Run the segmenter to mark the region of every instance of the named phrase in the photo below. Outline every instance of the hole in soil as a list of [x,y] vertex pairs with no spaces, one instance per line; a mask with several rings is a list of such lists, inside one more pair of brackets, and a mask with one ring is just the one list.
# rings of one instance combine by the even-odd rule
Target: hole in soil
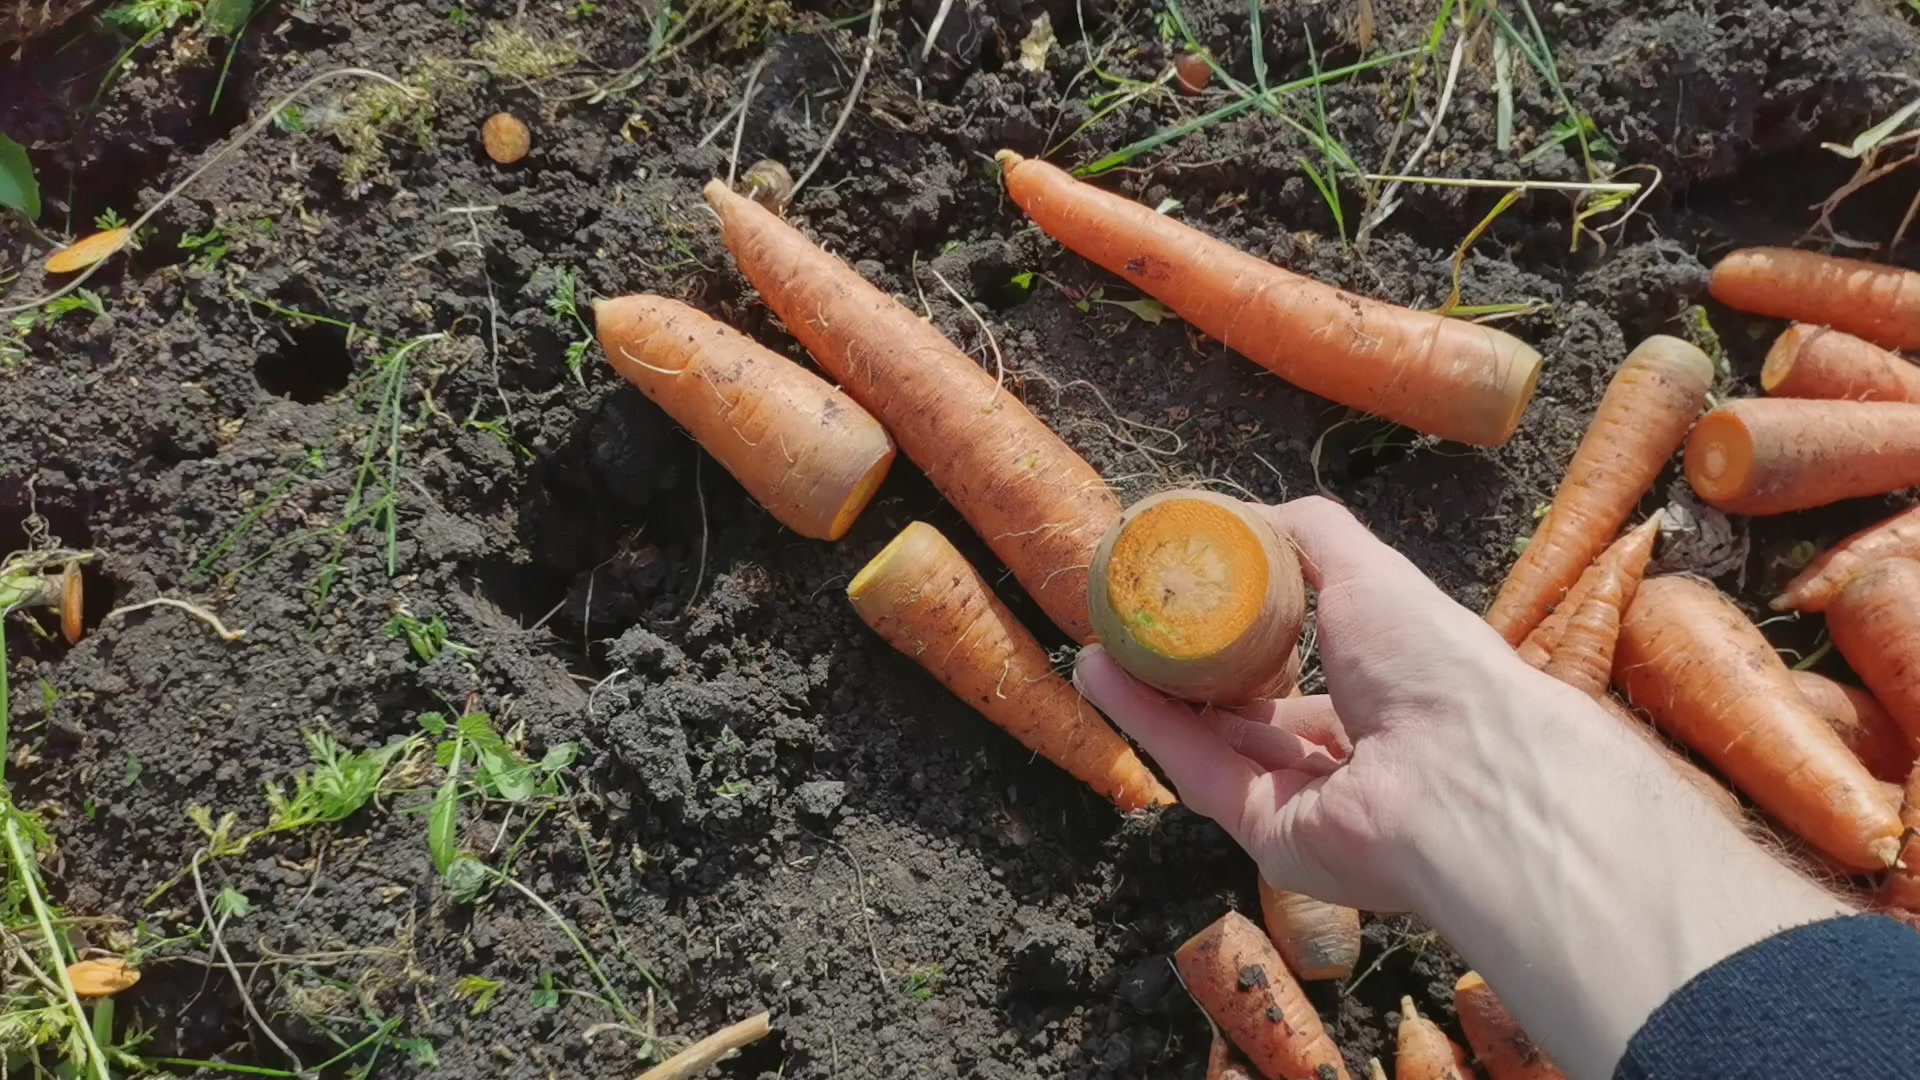
[[303,404],[315,404],[346,388],[352,378],[353,360],[348,348],[348,330],[318,322],[287,330],[287,338],[276,351],[264,352],[256,359],[254,370],[257,383],[268,393]]

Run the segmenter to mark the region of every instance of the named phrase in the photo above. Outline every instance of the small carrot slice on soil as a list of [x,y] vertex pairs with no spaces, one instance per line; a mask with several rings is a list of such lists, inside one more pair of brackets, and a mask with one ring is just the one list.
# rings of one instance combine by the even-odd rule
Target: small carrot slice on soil
[[1881,494],[1920,484],[1920,404],[1765,398],[1730,401],[1702,418],[1687,441],[1684,473],[1700,499],[1725,512],[1749,515],[1769,515],[1817,507],[1850,498]]

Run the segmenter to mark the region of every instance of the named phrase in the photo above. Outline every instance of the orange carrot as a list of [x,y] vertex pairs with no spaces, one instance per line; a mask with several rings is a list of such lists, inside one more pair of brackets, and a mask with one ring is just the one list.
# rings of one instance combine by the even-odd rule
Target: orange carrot
[[1824,611],[1833,594],[1852,576],[1877,559],[1892,557],[1920,558],[1920,506],[1915,506],[1889,519],[1850,535],[1810,562],[1788,583],[1781,595],[1770,603],[1775,610]]
[[1394,1080],[1467,1080],[1469,1074],[1464,1071],[1461,1062],[1464,1053],[1434,1022],[1420,1015],[1411,996],[1402,996],[1401,1001],[1401,1018],[1396,1037]]
[[1350,1080],[1342,1056],[1324,1029],[1313,1006],[1264,934],[1238,912],[1229,912],[1184,943],[1174,954],[1174,965],[1191,996],[1264,1077],[1277,1080]]
[[1210,1042],[1205,1080],[1256,1080],[1255,1074],[1209,1016]]
[[1906,831],[1902,839],[1902,856],[1891,869],[1876,898],[1880,906],[1920,915],[1920,846],[1913,843],[1916,832],[1920,832],[1920,765],[1916,765],[1906,779],[1901,807],[1901,819]]
[[1129,506],[1095,549],[1090,575],[1089,612],[1096,636],[1124,668],[1149,685],[1188,701],[1228,706],[1287,695],[1298,673],[1297,645],[1305,615],[1305,589],[1297,556],[1266,520],[1245,503],[1212,492],[1184,489],[1153,495]]
[[1470,970],[1455,983],[1454,1003],[1462,1028],[1479,1064],[1492,1080],[1559,1080],[1565,1076],[1537,1046],[1508,1012],[1481,976]]
[[1890,863],[1900,829],[1875,780],[1799,694],[1785,666],[1763,636],[1737,607],[1711,587],[1681,576],[1645,580],[1625,617],[1615,658],[1615,681],[1661,728],[1711,761],[1737,788],[1803,838],[1837,860],[1861,870],[1877,870]]
[[126,246],[132,237],[131,227],[122,226],[94,233],[48,256],[43,264],[49,273],[71,273],[83,270],[110,257]]
[[1832,327],[1890,348],[1920,348],[1920,273],[1880,264],[1781,248],[1752,248],[1730,252],[1713,268],[1708,289],[1722,303],[1744,311]]
[[1917,756],[1914,744],[1872,693],[1808,671],[1794,671],[1791,676],[1802,695],[1877,779],[1896,782],[1907,776]]
[[1707,503],[1730,514],[1769,515],[1821,506],[1849,498],[1880,494],[1920,484],[1920,403],[1818,401],[1807,399],[1742,399],[1725,404],[1702,419],[1689,438],[1685,456],[1685,474],[1694,491]]
[[1304,894],[1274,889],[1261,878],[1258,882],[1258,894],[1267,935],[1289,968],[1304,982],[1350,978],[1361,948],[1360,914],[1354,909],[1320,901]]
[[1660,518],[1655,516],[1625,533],[1588,566],[1551,613],[1532,630],[1517,648],[1520,656],[1536,669],[1544,669],[1569,620],[1595,587],[1604,581],[1619,581],[1624,592],[1621,610],[1625,610],[1651,559],[1661,528]]
[[1920,401],[1920,369],[1900,356],[1854,336],[1825,327],[1795,324],[1782,333],[1768,352],[1760,375],[1762,387],[1769,395],[1780,397],[1852,400]]
[[893,442],[878,422],[842,393],[813,374],[736,331],[677,301],[649,295],[632,295],[594,303],[599,343],[613,367],[683,426],[777,519],[803,536],[834,540],[844,535],[882,482],[895,455]]
[[1117,732],[1052,668],[1047,654],[946,538],[926,523],[912,522],[853,578],[846,591],[860,618],[898,650],[915,660],[953,693],[1038,754],[1047,758],[1127,811],[1177,802]]
[[1363,298],[1283,270],[1138,203],[1080,182],[1055,166],[1004,150],[998,153],[1010,197],[1046,232],[1072,250],[1167,304],[1190,324],[1305,390],[1432,435],[1482,445],[1501,445],[1511,437],[1533,393],[1542,362],[1538,353],[1515,337],[1480,325]]
[[1920,740],[1920,561],[1898,557],[1875,562],[1850,579],[1836,595],[1827,610],[1827,626],[1835,646],[1908,738]]
[[[1652,549],[1651,537],[1657,533],[1660,519],[1656,516],[1617,543],[1594,564],[1605,568],[1571,612],[1563,630],[1552,645],[1552,653],[1542,671],[1591,696],[1604,696],[1611,682],[1612,662],[1623,614],[1638,589],[1645,567],[1644,553]],[[1618,561],[1609,561],[1615,547],[1622,551]]]
[[1676,338],[1656,335],[1636,346],[1617,370],[1556,492],[1551,506],[1487,612],[1487,621],[1511,643],[1519,644],[1608,545],[1682,442],[1704,405],[1715,375],[1712,361],[1697,348]]
[[876,415],[933,484],[960,511],[1060,629],[1082,643],[1092,639],[1087,610],[1087,569],[1099,538],[1118,517],[1119,503],[1099,474],[987,372],[927,323],[760,205],[715,181],[706,185],[705,198],[721,218],[723,239],[739,266],[791,332],[852,397]]

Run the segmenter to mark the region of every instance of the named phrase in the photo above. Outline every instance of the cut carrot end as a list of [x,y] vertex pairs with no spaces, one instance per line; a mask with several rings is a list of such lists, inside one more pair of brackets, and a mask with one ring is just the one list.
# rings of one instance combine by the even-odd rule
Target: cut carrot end
[[63,570],[62,595],[60,607],[62,634],[69,644],[76,644],[83,634],[84,600],[84,588],[83,579],[78,562],[69,561]]
[[1404,1022],[1411,1022],[1419,1019],[1419,1015],[1412,997],[1403,995],[1401,999],[1401,1014]]
[[1900,864],[1901,843],[1898,838],[1884,837],[1869,843],[1868,848],[1870,852],[1875,858],[1879,859],[1884,867],[1893,867]]
[[1746,490],[1754,456],[1754,445],[1751,433],[1737,414],[1717,410],[1700,420],[1688,442],[1685,457],[1685,470],[1688,481],[1698,494],[1709,502],[1736,497]]
[[1503,444],[1510,439],[1518,427],[1533,397],[1543,369],[1543,359],[1538,352],[1532,352],[1532,362],[1524,380],[1524,384],[1515,395],[1512,409],[1503,422],[1498,443]]
[[70,273],[82,270],[104,260],[125,246],[131,236],[131,229],[124,226],[92,234],[61,250],[50,255],[45,261],[45,269],[51,273]]
[[1764,392],[1771,393],[1788,380],[1799,357],[1802,345],[1808,332],[1807,327],[1796,324],[1781,333],[1769,350],[1765,357],[1760,375],[1760,381]]
[[909,548],[915,547],[931,534],[937,539],[938,534],[931,525],[916,521],[909,524],[859,571],[848,585],[846,592],[849,600],[857,604],[871,587],[892,571],[894,565]]
[[888,473],[895,456],[894,448],[890,444],[886,452],[878,457],[849,492],[846,500],[828,527],[825,540],[836,541],[843,537],[871,500]]
[[1181,499],[1164,502],[1145,510],[1122,527],[1107,565],[1107,597],[1115,614],[1143,646],[1168,659],[1193,660],[1214,656],[1238,641],[1261,614],[1269,583],[1269,563],[1258,536],[1231,511],[1202,501]]
[[1455,993],[1476,990],[1485,985],[1484,979],[1475,971],[1470,970],[1458,978],[1455,987]]

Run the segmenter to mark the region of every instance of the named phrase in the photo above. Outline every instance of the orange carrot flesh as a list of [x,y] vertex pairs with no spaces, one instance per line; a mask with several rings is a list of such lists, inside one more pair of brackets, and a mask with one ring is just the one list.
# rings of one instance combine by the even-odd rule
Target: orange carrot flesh
[[933,526],[913,521],[860,571],[848,586],[847,595],[860,617],[885,640],[921,665],[953,693],[1021,742],[1128,811],[1176,803],[1175,797],[1144,764],[1131,747],[1051,666],[1047,653],[995,595],[964,557]]
[[1661,528],[1660,518],[1655,516],[1625,533],[1588,566],[1552,612],[1532,630],[1517,648],[1522,658],[1536,669],[1544,669],[1565,628],[1593,590],[1603,582],[1618,582],[1622,598],[1618,607],[1623,613],[1650,563]]
[[1791,676],[1802,695],[1876,778],[1897,783],[1908,775],[1916,757],[1916,748],[1913,742],[1871,692],[1841,683],[1813,672],[1795,670]]
[[1920,606],[1920,561],[1901,558],[1882,560],[1869,565],[1842,587],[1827,609],[1827,626],[1835,646],[1907,737],[1920,740]]
[[1146,683],[1181,699],[1215,705],[1235,705],[1287,695],[1298,672],[1297,644],[1305,616],[1305,588],[1297,556],[1265,520],[1244,503],[1212,492],[1187,489],[1153,495],[1128,507],[1095,549],[1088,596],[1094,632],[1120,665]]
[[1875,899],[1881,906],[1920,915],[1920,843],[1914,842],[1916,832],[1920,832],[1920,765],[1916,765],[1906,778],[1901,811],[1901,820],[1906,829],[1901,857],[1890,870]]
[[1520,644],[1608,545],[1684,440],[1704,406],[1715,375],[1712,361],[1697,348],[1676,338],[1656,335],[1636,346],[1616,372],[1554,496],[1551,507],[1507,577],[1487,613],[1487,621],[1511,643]]
[[1401,1000],[1401,1019],[1397,1031],[1394,1064],[1394,1080],[1468,1080],[1458,1064],[1460,1050],[1433,1021],[1419,1014],[1411,997],[1403,996]]
[[979,534],[1060,629],[1082,643],[1093,639],[1087,612],[1087,572],[1096,543],[1118,516],[1119,503],[1100,475],[983,368],[928,324],[772,213],[717,181],[706,186],[705,197],[721,219],[723,239],[742,271],[791,332],[851,396],[879,418],[906,453]]
[[1850,535],[1810,562],[1791,580],[1771,605],[1776,610],[1824,611],[1833,594],[1848,580],[1872,561],[1892,557],[1920,558],[1920,506],[1916,506],[1889,519]]
[[1811,844],[1842,863],[1861,870],[1880,870],[1890,862],[1900,827],[1877,782],[1800,695],[1787,669],[1761,633],[1734,604],[1709,586],[1683,577],[1660,577],[1643,582],[1624,620],[1615,659],[1615,682],[1670,735],[1700,753],[1749,798]]
[[1889,348],[1920,348],[1920,273],[1880,264],[1781,248],[1754,248],[1732,251],[1713,267],[1709,285],[1710,294],[1728,306],[1758,314],[1831,327]]
[[1190,324],[1302,389],[1435,436],[1481,445],[1501,445],[1511,437],[1533,393],[1542,361],[1538,353],[1519,339],[1490,328],[1357,296],[1281,269],[1136,202],[1079,181],[1053,165],[1003,150],[998,155],[1010,197],[1052,238],[1170,306]]
[[1362,945],[1360,914],[1354,909],[1321,901],[1303,894],[1274,889],[1262,879],[1258,883],[1258,894],[1267,935],[1287,965],[1303,982],[1350,978]]
[[77,644],[84,632],[84,580],[78,561],[69,561],[63,569],[61,597],[59,609],[62,635],[69,644]]
[[1760,378],[1763,389],[1773,397],[1920,402],[1920,367],[1889,351],[1857,337],[1825,327],[1795,324],[1782,333],[1766,355]]
[[596,327],[602,348],[613,367],[690,432],[756,500],[784,524],[806,537],[836,540],[846,533],[884,479],[896,451],[882,425],[844,394],[791,361],[685,304],[652,295],[636,295],[595,302]]
[[1316,1011],[1266,936],[1238,912],[1229,912],[1184,943],[1174,954],[1174,965],[1191,996],[1263,1076],[1277,1080],[1348,1080],[1349,1076],[1340,1052],[1324,1029]]
[[1881,494],[1920,484],[1920,403],[1822,401],[1803,399],[1745,399],[1726,403],[1701,420],[1688,440],[1684,473],[1701,500],[1726,512],[1750,515],[1777,514],[1821,506],[1849,498]]
[[1471,970],[1457,981],[1454,994],[1455,1007],[1464,1033],[1477,1061],[1492,1080],[1561,1080],[1565,1076],[1536,1045],[1505,1008],[1481,976]]

